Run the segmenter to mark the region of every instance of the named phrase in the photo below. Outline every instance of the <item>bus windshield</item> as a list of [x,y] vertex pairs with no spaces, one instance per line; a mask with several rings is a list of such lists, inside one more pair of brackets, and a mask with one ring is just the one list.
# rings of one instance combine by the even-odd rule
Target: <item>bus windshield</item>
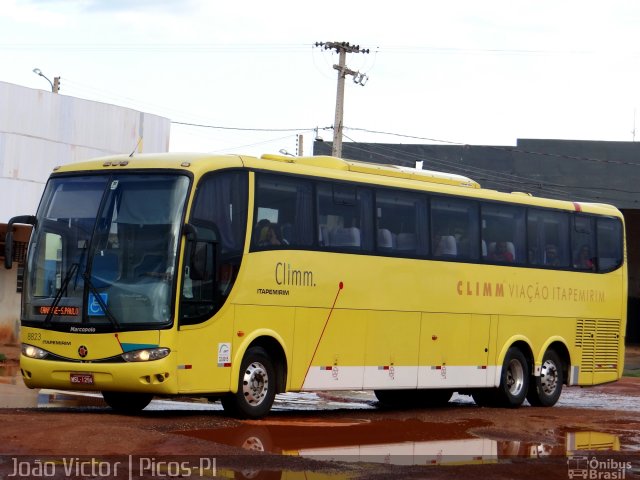
[[74,331],[116,330],[134,327],[168,325],[172,319],[172,294],[174,287],[179,238],[189,181],[185,175],[125,173],[108,175],[54,176],[47,184],[37,215],[37,223],[29,253],[22,316],[25,323],[32,322],[52,328],[70,328]]

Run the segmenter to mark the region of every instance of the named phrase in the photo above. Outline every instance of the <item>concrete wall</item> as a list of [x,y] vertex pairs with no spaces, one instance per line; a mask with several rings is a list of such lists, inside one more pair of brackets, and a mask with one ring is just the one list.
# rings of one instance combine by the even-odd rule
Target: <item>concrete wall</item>
[[17,267],[7,271],[3,269],[0,273],[0,344],[16,343],[17,338],[20,307],[20,295],[16,293],[17,271]]
[[[170,119],[121,107],[28,88],[0,81],[0,231],[4,231],[1,224],[6,223],[11,216],[35,214],[46,180],[55,166],[107,155],[124,153],[129,154],[133,151],[151,153],[168,151],[170,130]],[[19,318],[20,306],[20,295],[16,293],[17,267],[7,271],[0,264],[0,344],[16,341],[16,322]]]
[[[121,107],[67,96],[0,82],[0,190],[2,194],[0,205],[0,222],[5,222],[13,215],[34,213],[47,178],[55,166],[111,154],[128,153],[134,151],[151,153],[168,151],[170,127],[170,121],[165,118]],[[138,147],[138,139],[143,138]]]

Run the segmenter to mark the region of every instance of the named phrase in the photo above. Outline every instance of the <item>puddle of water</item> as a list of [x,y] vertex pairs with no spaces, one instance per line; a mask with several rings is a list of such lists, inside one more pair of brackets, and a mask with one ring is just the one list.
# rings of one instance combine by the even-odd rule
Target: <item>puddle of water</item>
[[573,387],[564,389],[558,402],[557,406],[591,409],[601,409],[640,412],[640,402],[638,397],[634,396],[621,395],[606,393],[586,388]]
[[339,473],[331,472],[305,471],[273,470],[262,470],[249,468],[235,469],[218,468],[216,474],[221,478],[233,478],[241,480],[347,480],[359,477],[358,473],[351,473],[343,472]]
[[[343,400],[338,398],[324,399],[313,393],[292,393],[277,395],[272,411],[307,411],[349,409],[375,409],[373,396],[362,392],[350,392],[352,396],[345,396]],[[42,389],[38,395],[37,408],[107,407],[100,393],[65,391]],[[183,410],[222,411],[222,406],[218,403],[211,403],[180,399],[175,400],[155,399],[144,410],[153,411]],[[22,406],[27,407],[35,406],[29,401]],[[22,381],[20,377],[16,377],[21,385]],[[30,392],[25,386],[24,391]]]
[[[0,408],[23,408],[36,407],[45,408],[104,407],[100,393],[74,392],[66,392],[43,389],[38,396],[37,391],[27,389],[23,384],[18,366],[0,366]],[[272,410],[278,412],[293,411],[304,412],[338,410],[374,410],[379,408],[373,392],[363,391],[346,391],[344,392],[317,393],[309,392],[277,394]],[[591,409],[603,409],[640,412],[640,404],[637,397],[606,393],[594,390],[578,388],[565,388],[557,406]],[[220,404],[194,401],[155,399],[145,410],[182,410],[219,411],[223,409]],[[451,405],[475,405],[471,397],[455,394],[451,401]],[[88,400],[84,397],[96,397],[101,400]],[[11,397],[11,401],[8,405],[3,399]],[[39,397],[38,402],[34,403],[34,396]]]
[[467,433],[469,429],[485,425],[484,421],[472,420],[455,423],[428,423],[415,419],[351,422],[322,422],[306,421],[302,422],[272,421],[247,422],[233,428],[173,432],[179,434],[249,450],[273,454],[293,455],[316,460],[331,461],[380,463],[398,465],[431,465],[493,463],[517,457],[531,459],[549,456],[570,456],[582,451],[603,450],[620,451],[620,442],[617,436],[599,432],[570,432],[566,434],[564,443],[556,445],[541,443],[499,440],[474,436]]

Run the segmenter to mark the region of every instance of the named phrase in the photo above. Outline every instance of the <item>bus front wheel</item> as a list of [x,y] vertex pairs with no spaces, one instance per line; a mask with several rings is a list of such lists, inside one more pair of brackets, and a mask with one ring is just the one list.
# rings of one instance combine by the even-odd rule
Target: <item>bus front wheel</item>
[[247,350],[242,362],[239,375],[237,393],[228,393],[220,399],[225,412],[237,418],[249,418],[253,419],[262,417],[268,413],[274,401],[276,385],[275,370],[273,364],[266,351],[260,347],[252,347]]
[[102,394],[106,404],[118,413],[132,414],[137,413],[144,409],[150,403],[153,398],[153,394],[138,393],[103,391]]
[[540,406],[549,407],[555,405],[561,394],[564,380],[563,375],[563,367],[559,355],[553,350],[547,350],[543,357],[541,368],[540,376],[531,378],[527,399],[532,406]]

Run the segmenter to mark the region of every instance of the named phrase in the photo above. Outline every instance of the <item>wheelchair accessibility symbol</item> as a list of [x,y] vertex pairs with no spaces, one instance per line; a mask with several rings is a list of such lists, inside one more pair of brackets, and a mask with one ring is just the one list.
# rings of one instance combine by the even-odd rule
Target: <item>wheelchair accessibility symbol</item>
[[[100,302],[97,298],[95,294],[91,293],[90,292],[88,300],[88,315],[93,316],[104,316],[105,314]],[[107,305],[108,301],[108,293],[100,293],[100,298],[105,306]]]

